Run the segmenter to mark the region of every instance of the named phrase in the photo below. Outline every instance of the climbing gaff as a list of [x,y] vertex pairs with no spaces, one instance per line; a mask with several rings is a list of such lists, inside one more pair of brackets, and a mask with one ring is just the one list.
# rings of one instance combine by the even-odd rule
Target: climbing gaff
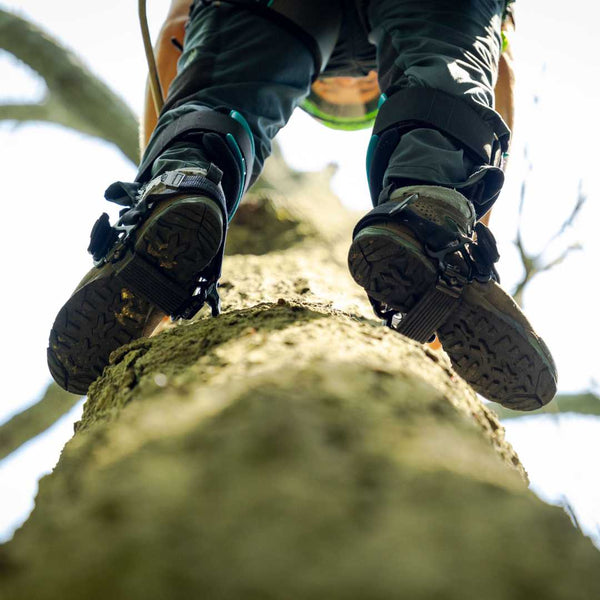
[[151,42],[148,26],[146,11],[146,0],[138,0],[138,10],[144,48],[149,70],[149,82],[156,113],[160,113],[164,104],[164,99],[158,74],[154,53]]

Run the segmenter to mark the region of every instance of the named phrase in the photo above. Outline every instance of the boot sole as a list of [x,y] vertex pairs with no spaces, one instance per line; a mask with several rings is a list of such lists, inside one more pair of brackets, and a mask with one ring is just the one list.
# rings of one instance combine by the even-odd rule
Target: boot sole
[[222,237],[222,216],[216,204],[209,198],[189,197],[175,200],[155,212],[140,229],[134,250],[115,265],[110,263],[91,270],[75,292],[58,313],[51,331],[47,355],[50,372],[57,383],[68,391],[79,394],[86,394],[90,384],[98,378],[109,361],[110,354],[119,347],[146,334],[165,315],[144,297],[132,291],[116,272],[116,266],[120,270],[138,255],[160,268],[164,274],[180,285],[191,288],[195,286],[196,276],[212,259],[220,248]]
[[[556,371],[550,353],[544,343],[533,331],[526,318],[509,295],[493,282],[483,284],[473,281],[464,291],[459,305],[440,328],[437,334],[457,373],[482,395],[511,409],[527,411],[537,409],[548,403],[556,394]],[[404,313],[411,309],[437,279],[436,264],[424,255],[422,246],[411,236],[404,237],[373,225],[361,230],[351,245],[349,256],[349,269],[355,281],[365,289],[370,296]]]

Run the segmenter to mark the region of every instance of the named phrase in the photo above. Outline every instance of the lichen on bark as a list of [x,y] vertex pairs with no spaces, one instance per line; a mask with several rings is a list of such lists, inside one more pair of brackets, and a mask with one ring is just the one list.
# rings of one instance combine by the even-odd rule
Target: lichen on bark
[[[306,176],[295,184],[281,176],[281,189],[290,191],[278,201],[288,222],[304,223],[306,235],[298,236],[287,249],[278,244],[262,255],[237,252],[226,257],[222,289],[224,314],[213,320],[202,311],[193,322],[171,324],[150,339],[141,339],[115,352],[102,377],[92,385],[82,418],[54,473],[42,480],[34,514],[11,543],[0,548],[0,581],[7,598],[46,600],[70,597],[89,600],[182,598],[239,599],[459,599],[480,597],[492,600],[543,598],[592,599],[600,594],[597,550],[573,528],[562,510],[545,505],[527,490],[524,472],[495,415],[453,371],[445,355],[388,331],[373,319],[360,289],[351,281],[345,265],[352,221],[324,187],[328,176]],[[319,213],[310,215],[311,190],[319,195]],[[251,220],[257,237],[266,220]],[[267,209],[271,217],[279,213],[275,203]]]

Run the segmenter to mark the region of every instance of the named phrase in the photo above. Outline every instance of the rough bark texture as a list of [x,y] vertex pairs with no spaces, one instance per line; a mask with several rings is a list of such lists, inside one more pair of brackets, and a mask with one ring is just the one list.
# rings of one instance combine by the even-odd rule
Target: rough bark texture
[[328,173],[308,178],[274,171],[270,181],[287,194],[271,203],[251,198],[232,233],[223,282],[224,314],[215,320],[201,313],[196,321],[168,327],[153,338],[140,340],[114,353],[111,365],[90,390],[84,414],[55,471],[41,482],[35,513],[10,543],[0,548],[0,586],[2,598],[48,600],[71,598],[91,600],[207,598],[212,599],[448,599],[483,598],[487,600],[584,599],[600,598],[600,561],[596,549],[572,527],[562,510],[545,505],[527,490],[524,472],[495,415],[452,370],[444,355],[403,338],[373,322],[361,292],[346,274],[345,259],[353,219],[328,195]]

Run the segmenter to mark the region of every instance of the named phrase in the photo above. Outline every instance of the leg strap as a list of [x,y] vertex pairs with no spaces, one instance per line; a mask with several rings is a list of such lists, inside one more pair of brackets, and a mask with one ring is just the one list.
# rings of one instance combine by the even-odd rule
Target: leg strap
[[[220,0],[229,4],[242,6],[274,22],[288,31],[306,45],[313,56],[315,64],[314,80],[318,77],[330,58],[338,38],[341,25],[342,13],[340,0],[279,0]],[[201,0],[200,4],[211,5],[215,0]]]
[[502,172],[503,155],[508,149],[510,132],[506,126],[495,129],[485,120],[465,101],[442,91],[428,88],[407,88],[399,91],[383,102],[376,120],[367,156],[367,172],[373,204],[377,205],[383,186],[384,175],[393,152],[404,134],[417,128],[428,128],[437,130],[452,140],[468,154],[475,164],[489,167],[483,172],[474,174],[473,185],[460,186],[461,192],[476,205],[478,216],[484,214],[495,200],[503,181]]
[[[227,228],[227,212],[226,201],[220,183],[222,172],[211,164],[207,171],[199,170],[194,174],[187,174],[181,171],[172,171],[164,173],[147,184],[117,182],[108,187],[105,198],[124,207],[120,212],[120,218],[114,226],[110,226],[108,214],[104,213],[96,222],[92,230],[88,250],[93,256],[95,266],[100,267],[108,262],[113,263],[116,274],[128,285],[172,317],[190,319],[206,302],[211,306],[213,317],[220,313],[220,301],[217,289],[221,272]],[[223,231],[221,244],[212,260],[198,275],[197,286],[193,293],[170,278],[158,267],[133,251],[133,233],[144,223],[156,203],[183,194],[209,196],[221,211],[223,218]]]
[[[152,152],[145,156],[137,174],[136,182],[144,183],[150,179],[152,164],[169,146],[178,141],[186,140],[193,144],[210,146],[210,160],[219,163],[219,157],[212,154],[222,155],[223,159],[233,163],[238,172],[238,178],[231,176],[229,180],[229,189],[225,189],[228,202],[227,211],[230,219],[235,212],[245,191],[249,186],[251,178],[255,151],[253,138],[249,125],[241,114],[233,110],[228,113],[223,113],[206,107],[187,114],[174,121],[164,129],[153,143]],[[207,134],[213,134],[206,141]]]
[[406,315],[393,311],[383,311],[380,303],[369,298],[376,314],[384,320],[386,326],[403,335],[423,344],[432,341],[438,328],[444,323],[449,315],[456,310],[461,300],[462,288],[448,286],[444,280],[439,279],[434,286],[430,287],[418,302]]

